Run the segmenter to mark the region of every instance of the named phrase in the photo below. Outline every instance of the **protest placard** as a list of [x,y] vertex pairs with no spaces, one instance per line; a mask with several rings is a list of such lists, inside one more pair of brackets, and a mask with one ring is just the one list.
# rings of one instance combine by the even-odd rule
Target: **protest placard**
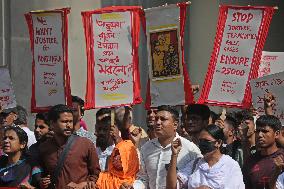
[[273,111],[274,115],[280,119],[282,123],[283,126],[284,124],[284,100],[283,102],[284,94],[284,72],[280,72],[275,74],[269,75],[259,78],[251,80],[250,84],[251,86],[252,93],[253,99],[253,107],[257,110],[260,115],[264,115],[265,114],[264,105],[264,97],[266,93],[271,93],[274,95],[275,99],[275,106],[273,107]]
[[214,47],[211,57],[208,70],[203,87],[201,97],[200,95],[199,103],[206,103],[212,105],[229,106],[243,108],[248,108],[251,104],[251,95],[249,84],[250,79],[257,77],[257,73],[263,47],[268,31],[271,19],[274,12],[274,7],[233,6],[221,5],[219,11],[219,17]]
[[28,24],[30,36],[31,48],[33,57],[32,68],[32,93],[31,108],[32,112],[46,111],[50,107],[57,104],[70,104],[71,100],[70,83],[68,67],[68,45],[67,16],[69,12],[69,9],[57,9],[59,10],[37,11],[33,11],[26,14],[26,20]]
[[263,51],[262,54],[260,66],[259,65],[258,77],[262,77],[268,75],[281,72],[284,71],[284,52],[273,52]]
[[148,56],[149,78],[147,90],[147,96],[145,105],[146,109],[152,107],[156,107],[160,105],[183,105],[193,103],[193,94],[191,90],[190,82],[184,59],[184,30],[188,3],[179,3],[158,7],[149,8],[145,10],[147,43]]
[[16,106],[16,100],[12,84],[9,72],[10,71],[6,68],[0,68],[0,103],[1,109],[3,109],[12,108]]
[[95,108],[108,107],[141,103],[142,99],[140,95],[140,85],[138,57],[138,52],[139,38],[141,7],[136,7],[126,6],[124,7],[108,7],[93,11],[82,12],[87,48],[87,57],[88,65],[86,99],[85,109]]

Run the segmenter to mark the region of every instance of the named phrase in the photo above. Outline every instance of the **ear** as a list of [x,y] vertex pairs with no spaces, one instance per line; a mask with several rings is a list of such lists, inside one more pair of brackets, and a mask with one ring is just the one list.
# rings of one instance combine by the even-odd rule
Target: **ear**
[[221,148],[221,147],[223,143],[223,141],[221,140],[217,140],[216,144],[215,144],[217,148]]
[[281,135],[280,130],[277,130],[275,133],[275,139],[278,139],[280,136]]
[[50,125],[49,129],[52,130],[54,129],[54,124],[55,124],[53,120],[50,120]]
[[20,149],[24,149],[27,145],[28,144],[24,142],[24,143],[20,145]]
[[178,121],[174,121],[174,129],[177,130],[178,126],[179,121],[178,123]]

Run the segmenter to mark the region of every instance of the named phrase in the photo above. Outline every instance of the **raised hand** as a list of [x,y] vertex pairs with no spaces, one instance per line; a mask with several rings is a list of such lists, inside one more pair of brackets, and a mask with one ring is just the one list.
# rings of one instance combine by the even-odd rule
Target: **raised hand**
[[136,147],[138,147],[142,136],[142,130],[139,126],[139,128],[135,128],[131,133],[130,131],[130,139]]
[[177,139],[173,141],[171,145],[172,155],[178,155],[182,147],[181,141],[180,138],[177,138]]

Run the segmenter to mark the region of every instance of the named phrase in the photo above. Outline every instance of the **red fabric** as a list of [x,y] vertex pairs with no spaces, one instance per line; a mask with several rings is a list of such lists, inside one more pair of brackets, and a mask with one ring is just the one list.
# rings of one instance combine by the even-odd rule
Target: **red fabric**
[[[266,7],[244,6],[238,6],[222,5],[219,10],[219,17],[217,26],[217,30],[214,44],[214,48],[211,57],[208,70],[206,76],[201,95],[198,103],[206,103],[212,105],[217,105],[230,107],[249,108],[251,105],[252,98],[251,95],[251,91],[249,83],[250,80],[257,77],[258,71],[262,50],[264,45],[273,13],[274,13],[274,7]],[[211,88],[213,76],[215,69],[220,48],[223,36],[223,33],[228,12],[228,8],[235,9],[243,9],[247,10],[250,9],[263,9],[264,12],[266,12],[262,18],[262,22],[259,28],[258,35],[259,37],[257,41],[253,56],[252,63],[247,83],[243,100],[241,103],[221,102],[216,101],[208,100],[208,96]]]
[[187,71],[186,66],[184,59],[184,32],[186,17],[186,10],[188,3],[179,3],[178,5],[180,8],[180,38],[182,57],[183,72],[184,80],[184,84],[185,100],[185,104],[190,104],[194,102],[194,97],[193,95],[191,86],[189,76]]
[[70,79],[69,75],[68,64],[68,15],[70,12],[70,8],[62,8],[64,9],[59,9],[43,11],[39,12],[30,12],[26,14],[25,15],[26,21],[28,26],[30,38],[30,43],[32,54],[33,59],[32,60],[32,87],[31,108],[31,112],[35,113],[38,112],[44,112],[48,111],[50,107],[37,107],[36,105],[35,92],[35,69],[34,50],[34,34],[33,27],[32,14],[40,14],[44,12],[49,13],[61,13],[62,15],[62,23],[63,27],[62,34],[62,43],[63,51],[64,68],[63,68],[64,85],[65,101],[67,105],[72,105],[71,98]]
[[[139,44],[140,22],[140,16],[143,15],[143,9],[139,6],[115,6],[111,7],[107,7],[91,11],[81,12],[84,28],[86,42],[87,64],[87,79],[85,101],[85,109],[102,108],[97,106],[95,102],[95,87],[94,64],[95,66],[94,57],[94,40],[93,38],[94,34],[92,25],[93,23],[92,18],[92,14],[98,14],[112,12],[121,12],[130,11],[132,16],[131,23],[132,48],[133,62],[133,82],[133,97],[133,101],[130,105],[141,103],[142,99],[140,94],[141,88],[140,84],[139,65],[139,55],[138,50]],[[122,104],[120,106],[128,105],[130,104]],[[113,106],[108,106],[111,107]]]

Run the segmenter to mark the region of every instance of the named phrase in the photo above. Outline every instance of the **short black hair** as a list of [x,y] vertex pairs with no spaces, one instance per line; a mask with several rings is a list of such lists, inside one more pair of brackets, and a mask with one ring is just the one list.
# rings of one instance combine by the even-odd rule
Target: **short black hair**
[[209,125],[205,128],[203,129],[206,131],[214,138],[217,140],[222,140],[223,142],[225,138],[224,136],[223,129],[218,126],[214,124],[211,124]]
[[277,131],[281,129],[282,127],[282,125],[280,121],[276,116],[272,115],[263,115],[259,117],[256,121],[256,127],[263,127],[267,126],[271,127],[274,131]]
[[188,106],[186,110],[186,113],[187,115],[194,114],[199,116],[204,120],[208,121],[210,116],[210,110],[208,106],[203,104],[192,104],[188,105]]
[[96,118],[102,115],[107,114],[111,115],[111,108],[103,108],[99,109],[96,113]]
[[107,116],[101,119],[102,120],[97,121],[97,124],[99,124],[107,126],[111,126],[111,116]]
[[84,105],[85,104],[84,100],[77,96],[73,96],[72,94],[71,98],[72,96],[72,102],[74,102],[79,103],[82,116],[84,115],[84,110],[85,112]]
[[160,105],[162,106],[158,106],[157,111],[157,112],[162,111],[167,111],[171,113],[175,121],[179,121],[179,113],[173,106],[167,105]]
[[17,112],[17,118],[14,122],[15,125],[18,125],[27,124],[27,116],[28,116],[27,112],[25,108],[19,105],[16,106]]
[[214,122],[219,118],[218,115],[219,114],[217,114],[213,111],[210,110],[210,116],[212,120],[212,123],[216,123]]
[[48,115],[48,119],[51,121],[56,122],[59,118],[61,113],[66,113],[64,112],[71,113],[73,116],[73,112],[72,108],[69,107],[69,106],[61,104],[59,104],[54,106],[49,110]]
[[50,122],[49,123],[48,113],[46,112],[44,113],[37,113],[36,115],[36,119],[39,119],[45,121],[43,122],[49,126]]
[[255,121],[254,120],[253,115],[251,111],[247,110],[241,110],[243,111],[236,112],[235,117],[237,121],[239,124],[244,121],[247,120]]
[[233,114],[227,114],[226,117],[225,121],[232,127],[235,129],[237,129],[238,125],[237,121],[234,117]]

